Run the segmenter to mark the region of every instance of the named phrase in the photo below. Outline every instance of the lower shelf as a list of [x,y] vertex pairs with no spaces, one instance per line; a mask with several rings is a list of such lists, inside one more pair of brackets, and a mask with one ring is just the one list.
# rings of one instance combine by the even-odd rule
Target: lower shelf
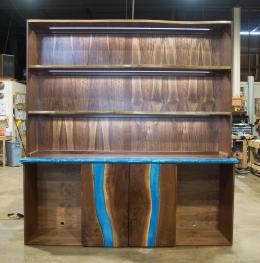
[[197,246],[204,245],[202,246],[225,245],[231,245],[231,242],[223,235],[219,229],[195,229],[197,230],[191,229],[178,229],[176,235],[176,245],[179,246],[194,246],[194,244],[199,245]]
[[77,229],[73,230],[74,229],[58,229],[52,228],[54,229],[40,229],[36,230],[34,234],[32,236],[27,243],[29,245],[80,245],[82,244],[81,239],[81,231]]

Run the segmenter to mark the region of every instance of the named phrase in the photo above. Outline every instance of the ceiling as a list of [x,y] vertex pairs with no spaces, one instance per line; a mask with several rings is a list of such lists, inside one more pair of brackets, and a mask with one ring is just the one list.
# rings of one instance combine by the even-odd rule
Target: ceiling
[[239,6],[243,7],[242,20],[242,29],[246,30],[260,26],[260,0],[219,0],[215,1],[211,0],[0,0],[0,53],[12,53],[16,55],[17,73],[19,79],[22,75],[22,70],[25,66],[25,43],[26,19],[123,19],[132,17],[132,1],[135,1],[134,17],[139,19],[192,20],[222,20],[232,19],[232,7]]

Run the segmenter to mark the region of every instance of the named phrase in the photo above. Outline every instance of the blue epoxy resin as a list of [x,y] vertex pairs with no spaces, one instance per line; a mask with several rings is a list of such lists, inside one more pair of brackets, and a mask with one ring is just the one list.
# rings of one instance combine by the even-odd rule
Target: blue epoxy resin
[[160,188],[159,190],[160,184],[160,164],[151,164],[150,171],[150,186],[151,196],[152,208],[150,222],[148,235],[147,246],[150,247],[155,247],[156,245],[156,237],[158,225],[159,217],[160,194]]
[[94,181],[95,203],[96,211],[98,218],[101,227],[104,240],[104,246],[107,247],[113,247],[113,235],[112,228],[109,216],[106,207],[106,205],[104,193],[104,169],[105,171],[104,163],[97,163],[99,164],[94,164]]

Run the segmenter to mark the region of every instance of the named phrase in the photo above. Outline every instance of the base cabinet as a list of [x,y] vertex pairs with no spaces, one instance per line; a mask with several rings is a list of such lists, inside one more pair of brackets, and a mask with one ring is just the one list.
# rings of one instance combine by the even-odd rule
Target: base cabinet
[[45,163],[31,164],[24,164],[25,236],[25,243],[32,245],[80,245],[94,247],[170,247],[178,245],[231,245],[233,233],[233,164],[184,164],[180,165],[155,163],[147,164],[94,163],[88,164],[53,164]]

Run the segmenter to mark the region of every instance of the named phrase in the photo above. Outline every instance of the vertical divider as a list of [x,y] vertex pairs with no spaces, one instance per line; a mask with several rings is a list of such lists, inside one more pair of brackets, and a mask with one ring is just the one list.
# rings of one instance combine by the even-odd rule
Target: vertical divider
[[37,164],[24,164],[24,169],[23,167],[24,173],[24,226],[24,240],[25,244],[29,244],[32,236],[36,231],[37,227],[37,173]]

